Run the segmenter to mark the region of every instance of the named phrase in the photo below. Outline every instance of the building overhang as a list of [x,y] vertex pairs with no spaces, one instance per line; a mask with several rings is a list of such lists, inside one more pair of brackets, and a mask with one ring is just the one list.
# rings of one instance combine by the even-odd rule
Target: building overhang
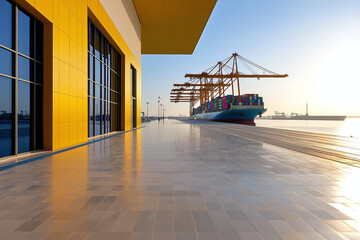
[[209,18],[216,4],[217,0],[133,0],[136,9],[141,23],[141,50],[142,54],[192,54],[197,44]]

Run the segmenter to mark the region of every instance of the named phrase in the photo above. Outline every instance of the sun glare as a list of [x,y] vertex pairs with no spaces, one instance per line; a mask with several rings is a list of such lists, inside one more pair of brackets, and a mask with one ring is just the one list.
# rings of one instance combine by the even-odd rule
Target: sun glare
[[313,69],[309,83],[314,93],[314,97],[318,103],[322,103],[335,111],[351,112],[352,115],[360,115],[360,113],[357,107],[358,96],[360,87],[359,66],[360,44],[353,39],[348,39],[338,40],[329,44],[325,44],[319,53],[317,58],[314,62]]

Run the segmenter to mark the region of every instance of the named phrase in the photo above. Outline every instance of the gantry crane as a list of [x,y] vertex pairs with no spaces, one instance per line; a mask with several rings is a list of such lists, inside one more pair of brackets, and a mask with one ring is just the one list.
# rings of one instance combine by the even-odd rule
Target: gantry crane
[[[190,102],[190,111],[199,100],[201,105],[210,101],[216,97],[224,96],[227,90],[231,87],[231,93],[235,96],[235,88],[240,96],[240,78],[254,78],[258,79],[263,78],[284,78],[289,76],[286,74],[280,75],[261,66],[243,57],[236,53],[220,62],[199,74],[185,74],[185,78],[189,78],[189,80],[183,84],[174,84],[175,88],[171,90],[170,96],[171,96],[170,100],[175,103],[182,102]],[[251,73],[245,73],[239,70],[239,63],[241,63],[243,67]],[[261,73],[255,71],[260,69]]]

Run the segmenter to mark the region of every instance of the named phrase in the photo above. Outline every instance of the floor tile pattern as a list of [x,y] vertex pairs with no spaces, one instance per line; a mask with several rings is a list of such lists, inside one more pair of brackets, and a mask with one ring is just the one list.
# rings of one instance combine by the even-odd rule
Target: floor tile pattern
[[360,191],[358,187],[360,176],[359,168],[298,153],[257,141],[253,141],[241,136],[215,130],[216,124],[193,121],[166,120],[146,124],[144,128],[13,168],[0,172],[0,239],[63,239],[180,240],[219,240],[306,239],[360,239]]

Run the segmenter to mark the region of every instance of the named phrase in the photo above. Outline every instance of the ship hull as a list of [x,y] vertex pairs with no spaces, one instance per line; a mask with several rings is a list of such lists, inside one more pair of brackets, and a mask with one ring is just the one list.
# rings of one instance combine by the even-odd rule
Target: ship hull
[[220,122],[224,122],[242,124],[251,125],[255,126],[256,125],[254,121],[255,117],[262,114],[266,112],[266,110],[267,109],[254,107],[255,108],[248,107],[247,108],[241,109],[231,109],[222,111],[212,112],[207,112],[195,114],[194,113],[194,117],[199,120],[204,120]]

